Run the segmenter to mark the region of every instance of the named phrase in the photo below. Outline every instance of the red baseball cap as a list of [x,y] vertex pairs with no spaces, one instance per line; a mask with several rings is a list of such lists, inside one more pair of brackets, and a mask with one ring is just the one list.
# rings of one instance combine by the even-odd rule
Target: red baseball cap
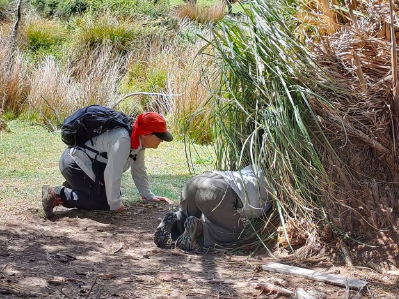
[[136,120],[133,126],[132,134],[131,139],[132,148],[137,149],[139,145],[139,141],[138,139],[139,135],[143,135],[154,134],[159,138],[163,140],[168,142],[173,140],[173,137],[171,133],[167,131],[166,122],[163,116],[155,112],[148,112],[139,115]]

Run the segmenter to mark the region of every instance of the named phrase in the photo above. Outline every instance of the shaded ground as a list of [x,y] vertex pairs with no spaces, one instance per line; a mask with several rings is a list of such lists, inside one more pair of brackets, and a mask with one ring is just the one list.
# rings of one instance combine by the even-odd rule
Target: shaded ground
[[136,203],[120,214],[105,212],[86,212],[57,208],[57,215],[54,221],[43,220],[41,211],[35,210],[22,211],[18,214],[9,215],[3,209],[0,228],[0,298],[7,298],[157,298],[275,298],[276,294],[268,295],[256,286],[266,282],[282,286],[292,291],[300,287],[320,298],[396,298],[399,293],[398,278],[394,273],[382,275],[370,269],[350,269],[325,262],[313,265],[313,269],[368,281],[369,285],[367,289],[360,292],[286,275],[274,274],[261,271],[260,265],[275,261],[262,254],[252,258],[245,256],[230,256],[218,252],[186,253],[174,248],[159,249],[152,243],[152,236],[160,218],[170,206]]

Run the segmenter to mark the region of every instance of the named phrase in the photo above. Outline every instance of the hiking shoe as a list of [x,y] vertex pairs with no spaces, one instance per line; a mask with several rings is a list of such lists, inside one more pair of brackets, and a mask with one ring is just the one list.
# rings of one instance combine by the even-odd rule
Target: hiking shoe
[[48,185],[44,185],[42,188],[42,204],[43,208],[46,218],[50,219],[54,217],[54,215],[53,211],[54,207],[60,204],[62,204],[62,201],[60,197],[56,195],[54,188],[53,188]]
[[176,243],[176,247],[177,247],[185,251],[191,251],[195,242],[203,233],[203,224],[201,220],[193,216],[189,216],[186,220],[184,224],[185,230],[183,234],[177,238]]
[[165,246],[170,238],[173,225],[175,224],[177,220],[177,216],[175,212],[171,211],[168,211],[154,233],[154,242],[157,246],[161,248],[165,247]]

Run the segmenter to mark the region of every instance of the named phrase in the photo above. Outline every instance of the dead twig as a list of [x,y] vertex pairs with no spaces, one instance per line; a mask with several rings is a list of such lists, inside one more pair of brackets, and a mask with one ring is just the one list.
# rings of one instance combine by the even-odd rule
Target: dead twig
[[53,112],[57,120],[59,126],[60,125],[62,124],[62,122],[57,111],[53,108],[47,100],[42,96],[41,96],[44,101],[45,101],[48,106]]
[[2,269],[0,272],[3,273],[6,268],[8,267],[9,263],[7,263]]
[[353,266],[352,260],[348,249],[345,244],[341,239],[339,243],[342,252],[344,255],[346,266],[351,267]]
[[93,288],[97,281],[98,277],[99,276],[97,276],[94,281],[93,284],[92,284],[90,289],[86,297],[85,296],[86,299],[89,298],[90,295],[93,289]]
[[61,289],[60,287],[59,292],[67,298],[70,299],[72,299],[72,297],[68,296],[66,293],[65,294],[63,290],[62,290],[65,284],[62,284]]

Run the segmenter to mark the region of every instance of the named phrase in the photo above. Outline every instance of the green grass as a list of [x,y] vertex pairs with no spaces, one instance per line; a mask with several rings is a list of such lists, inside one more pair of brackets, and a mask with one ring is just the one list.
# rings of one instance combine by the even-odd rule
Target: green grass
[[[60,132],[51,133],[42,127],[18,120],[8,122],[11,133],[0,133],[0,205],[10,212],[15,212],[32,208],[41,208],[41,185],[48,184],[53,186],[62,184],[64,180],[59,171],[58,164],[59,158],[65,148],[60,138]],[[152,191],[157,195],[166,196],[177,203],[182,186],[191,175],[186,162],[186,157],[183,143],[174,141],[169,143],[162,143],[157,150],[149,149],[146,153],[146,164]],[[123,201],[126,206],[141,199],[130,176],[130,169],[123,176],[122,185]],[[192,164],[196,172],[212,169],[212,158],[201,161],[197,159]],[[195,147],[199,152],[209,156],[209,148],[199,146]]]

